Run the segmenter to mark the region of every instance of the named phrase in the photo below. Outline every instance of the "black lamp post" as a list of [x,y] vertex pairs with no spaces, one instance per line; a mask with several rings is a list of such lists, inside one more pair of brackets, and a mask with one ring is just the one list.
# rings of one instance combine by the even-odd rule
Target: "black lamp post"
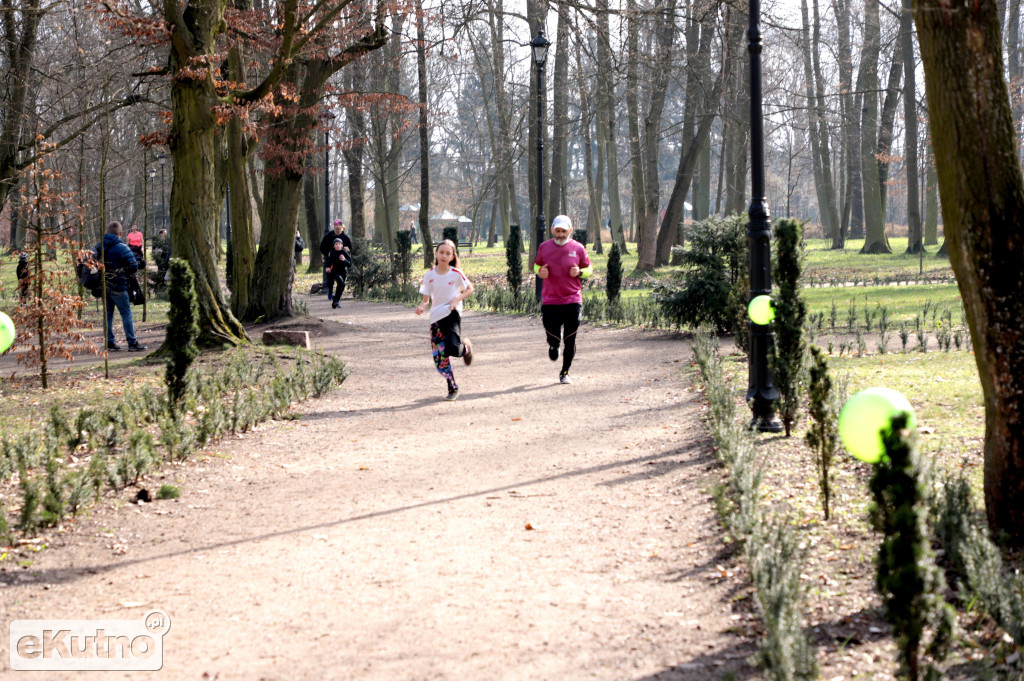
[[[770,251],[771,229],[770,218],[765,199],[765,183],[761,68],[760,0],[749,0],[749,18],[748,45],[750,65],[751,147],[752,201],[748,209],[747,234],[750,260],[749,265],[750,298],[771,293],[771,256]],[[763,432],[780,432],[783,428],[776,415],[774,403],[779,398],[768,363],[768,357],[775,338],[770,326],[748,322],[750,345],[747,400],[751,407],[753,415],[751,426]]]
[[324,185],[325,190],[324,205],[326,228],[325,226],[324,234],[331,230],[332,226],[330,214],[330,171],[329,154],[330,144],[329,139],[330,125],[330,121],[337,117],[330,110],[326,109],[319,115],[324,125],[325,141],[325,162]]
[[[543,29],[539,29],[537,35],[530,43],[534,62],[537,67],[537,186],[538,212],[536,221],[535,248],[539,249],[540,244],[544,241],[546,230],[546,220],[544,212],[544,136],[543,123],[545,86],[544,69],[547,53],[550,43],[544,36]],[[538,275],[536,281],[536,300],[541,301],[542,281]]]

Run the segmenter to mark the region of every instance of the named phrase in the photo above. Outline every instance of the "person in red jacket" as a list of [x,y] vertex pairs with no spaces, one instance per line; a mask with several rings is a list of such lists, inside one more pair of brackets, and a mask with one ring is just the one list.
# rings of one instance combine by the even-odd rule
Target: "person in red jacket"
[[562,353],[562,365],[559,377],[559,383],[572,384],[569,372],[575,354],[577,330],[581,321],[582,306],[581,281],[592,275],[592,266],[584,246],[571,238],[572,226],[570,218],[560,214],[552,222],[551,230],[553,238],[540,244],[533,269],[542,280],[542,319],[549,347],[548,357],[554,362],[558,359],[560,345],[564,345]]

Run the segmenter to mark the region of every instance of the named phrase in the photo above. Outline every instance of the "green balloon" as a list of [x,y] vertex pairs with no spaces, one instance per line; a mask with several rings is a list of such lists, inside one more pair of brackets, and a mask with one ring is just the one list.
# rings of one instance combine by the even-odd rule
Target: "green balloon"
[[10,348],[14,341],[16,334],[15,326],[13,320],[6,314],[0,311],[0,353],[6,352]]
[[844,445],[851,455],[868,463],[876,463],[884,457],[885,451],[881,433],[890,426],[891,418],[904,411],[909,413],[907,428],[916,428],[916,421],[912,405],[900,392],[888,388],[874,387],[858,392],[846,402],[840,413],[838,423],[839,434]]
[[766,325],[775,319],[775,309],[771,297],[767,295],[760,295],[752,299],[748,305],[748,314],[750,318],[755,324]]

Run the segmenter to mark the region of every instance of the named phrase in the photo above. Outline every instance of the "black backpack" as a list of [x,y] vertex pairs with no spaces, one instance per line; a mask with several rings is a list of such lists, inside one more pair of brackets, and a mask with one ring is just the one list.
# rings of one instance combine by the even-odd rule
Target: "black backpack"
[[83,287],[91,293],[93,297],[98,298],[102,296],[103,275],[102,272],[94,260],[86,259],[82,259],[77,263],[76,270],[79,280]]

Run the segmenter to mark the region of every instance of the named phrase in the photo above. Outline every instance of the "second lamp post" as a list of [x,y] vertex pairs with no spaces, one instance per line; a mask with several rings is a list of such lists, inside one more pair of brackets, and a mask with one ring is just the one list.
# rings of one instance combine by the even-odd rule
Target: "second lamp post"
[[[535,251],[544,240],[546,232],[546,220],[544,212],[544,130],[543,126],[544,112],[544,98],[545,88],[544,67],[550,42],[544,37],[543,30],[539,28],[537,36],[531,41],[532,56],[537,68],[537,184],[538,212],[536,222],[535,247],[531,250]],[[538,275],[536,281],[536,300],[541,301],[542,281]]]

